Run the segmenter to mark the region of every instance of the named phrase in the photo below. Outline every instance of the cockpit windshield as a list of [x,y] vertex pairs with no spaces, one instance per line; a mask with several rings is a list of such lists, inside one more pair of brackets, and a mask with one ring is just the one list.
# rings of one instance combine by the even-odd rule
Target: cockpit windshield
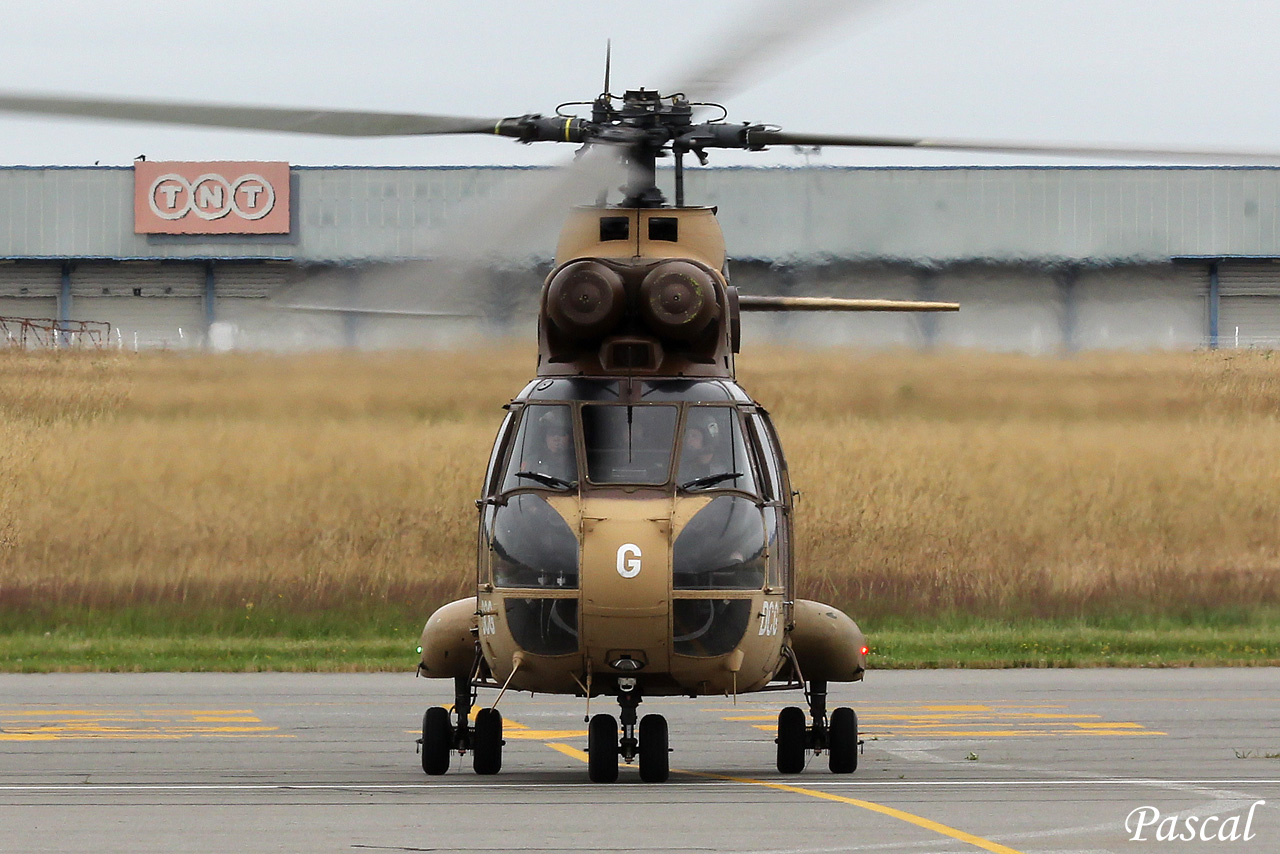
[[577,467],[573,436],[571,407],[563,404],[555,405],[533,404],[526,407],[515,439],[512,455],[502,487],[504,491],[521,487],[540,486],[563,490],[575,489],[577,485]]
[[674,482],[679,491],[737,490],[754,494],[757,487],[740,411],[732,404],[665,403],[639,404],[583,402],[577,403],[529,403],[519,411],[519,421],[500,486],[502,492],[533,488],[566,492],[577,491],[583,472],[589,484],[658,486]]
[[668,482],[679,409],[673,405],[627,405],[583,404],[581,413],[588,479],[595,484],[625,483],[658,485]]
[[676,480],[680,489],[697,490],[718,487],[754,492],[754,478],[744,438],[739,414],[736,408],[727,406],[690,406],[687,411],[679,466]]

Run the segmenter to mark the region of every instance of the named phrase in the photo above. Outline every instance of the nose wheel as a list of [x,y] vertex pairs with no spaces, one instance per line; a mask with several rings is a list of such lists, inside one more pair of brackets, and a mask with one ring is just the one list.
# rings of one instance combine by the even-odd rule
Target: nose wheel
[[662,715],[650,714],[641,718],[639,725],[639,771],[642,781],[649,783],[664,783],[669,777],[669,742],[667,721]]
[[618,776],[619,742],[618,724],[613,716],[606,714],[596,714],[588,722],[588,769],[590,782],[601,783],[611,783],[616,781]]
[[619,759],[629,764],[638,759],[641,780],[648,783],[665,782],[669,776],[669,731],[667,721],[662,715],[654,714],[646,715],[637,722],[636,708],[642,700],[635,689],[619,693],[621,728],[617,719],[607,714],[593,715],[588,723],[588,769],[590,781],[600,783],[613,783],[619,778]]
[[809,751],[817,752],[827,750],[830,772],[840,774],[851,773],[857,769],[859,742],[857,715],[852,709],[845,707],[834,709],[828,718],[826,707],[827,684],[823,681],[813,680],[806,691],[812,724],[807,724],[804,710],[794,706],[784,708],[779,712],[777,730],[777,770],[784,774],[797,774],[804,770]]
[[456,750],[461,754],[471,750],[475,773],[482,775],[498,774],[502,767],[503,723],[501,713],[493,708],[483,708],[476,713],[474,724],[470,723],[470,716],[476,697],[469,678],[459,677],[455,681],[455,698],[452,721],[448,709],[441,707],[428,708],[423,719],[422,736],[419,740],[423,772],[433,776],[445,774],[449,768],[452,752]]

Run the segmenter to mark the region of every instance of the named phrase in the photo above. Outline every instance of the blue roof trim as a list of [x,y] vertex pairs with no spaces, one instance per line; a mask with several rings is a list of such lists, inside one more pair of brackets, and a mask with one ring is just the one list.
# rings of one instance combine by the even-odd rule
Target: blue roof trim
[[395,166],[379,165],[364,166],[360,165],[329,165],[323,166],[290,164],[293,171],[413,171],[436,172],[463,171],[525,171],[550,170],[558,168],[553,166],[521,165],[406,165]]
[[[1280,171],[1280,165],[1194,165],[1110,164],[1088,165],[922,165],[904,166],[882,165],[851,166],[846,165],[774,166],[726,166],[688,167],[688,175],[704,171],[725,172],[745,171],[768,172],[892,172],[1021,171],[1038,172],[1083,171],[1160,171],[1164,172],[1243,171]],[[560,167],[533,165],[322,165],[290,165],[291,171],[373,171],[406,172],[495,171],[549,171]],[[133,166],[31,165],[2,165],[0,171],[132,171]],[[675,171],[671,166],[660,166],[658,171],[667,172]]]
[[[1067,171],[1280,171],[1280,165],[1129,165],[1108,164],[1104,165],[927,165],[905,166],[855,166],[833,165],[791,166],[753,166],[687,167],[686,175],[700,171],[817,171],[840,172],[934,172],[957,171],[1042,171],[1046,172]],[[674,171],[673,167],[660,167],[660,171]]]
[[52,256],[0,256],[0,261],[11,262],[56,262],[60,263],[78,261],[125,262],[165,262],[180,263],[203,262],[273,262],[298,263],[298,259],[290,256],[184,256],[180,257],[164,256],[117,256],[95,255],[91,256],[67,255],[56,255]]
[[114,166],[54,165],[6,165],[0,167],[0,171],[90,171],[132,171],[133,166]]
[[1172,256],[1171,260],[1175,262],[1182,261],[1230,261],[1234,260],[1257,261],[1280,261],[1280,256],[1268,255],[1211,254],[1210,254],[1208,255],[1182,255]]

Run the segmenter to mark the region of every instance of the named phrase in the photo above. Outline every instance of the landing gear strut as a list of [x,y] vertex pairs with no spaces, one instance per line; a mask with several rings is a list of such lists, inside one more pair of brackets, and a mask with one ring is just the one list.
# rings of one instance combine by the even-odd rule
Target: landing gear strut
[[424,715],[422,737],[420,741],[423,772],[433,776],[446,773],[450,763],[450,754],[456,750],[461,754],[470,750],[473,755],[473,766],[476,774],[491,775],[500,772],[503,741],[501,715],[496,709],[488,708],[477,711],[474,726],[469,720],[477,695],[469,677],[455,677],[455,696],[452,721],[449,710],[442,707],[431,707]]
[[805,692],[812,724],[807,725],[804,711],[798,707],[786,707],[779,712],[777,734],[777,770],[784,774],[796,774],[804,770],[808,751],[820,752],[824,750],[828,752],[830,770],[834,773],[851,773],[857,768],[858,734],[857,716],[852,709],[844,707],[836,708],[828,718],[826,706],[827,683],[821,679],[809,682]]
[[663,716],[655,714],[647,715],[637,721],[637,708],[642,699],[634,681],[619,679],[619,694],[621,733],[618,720],[607,714],[593,715],[588,724],[588,764],[589,778],[592,782],[611,783],[617,780],[619,771],[618,758],[629,764],[638,758],[640,776],[643,781],[652,783],[665,782],[669,776],[669,734],[667,722]]

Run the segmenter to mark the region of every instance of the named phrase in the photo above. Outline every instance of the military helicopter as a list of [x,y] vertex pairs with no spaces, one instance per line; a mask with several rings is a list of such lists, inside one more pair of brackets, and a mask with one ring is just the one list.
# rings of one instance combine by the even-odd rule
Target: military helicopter
[[[564,112],[484,120],[433,116],[397,116],[1,95],[0,109],[321,133],[491,133],[525,142],[561,142],[604,148],[627,167],[622,201],[570,211],[540,298],[537,375],[507,407],[476,504],[479,512],[476,593],[436,610],[422,632],[420,675],[455,680],[453,712],[437,706],[425,711],[420,744],[424,772],[444,774],[454,752],[472,752],[475,772],[492,775],[502,769],[502,718],[496,702],[470,716],[481,688],[617,698],[621,715],[595,714],[588,722],[589,779],[598,783],[616,780],[620,761],[638,761],[641,779],[656,783],[668,778],[668,726],[662,715],[636,716],[644,696],[730,694],[776,689],[804,690],[808,708],[785,707],[778,718],[777,767],[783,774],[803,771],[808,751],[827,751],[836,774],[856,770],[858,719],[849,707],[826,711],[827,683],[862,679],[868,650],[855,622],[834,607],[796,597],[791,489],[786,463],[770,416],[734,379],[743,311],[955,311],[956,303],[744,296],[730,283],[725,243],[713,208],[685,204],[683,166],[687,153],[705,162],[708,149],[760,150],[776,144],[871,144],[867,139],[791,134],[763,125],[694,120],[696,104],[683,95],[637,89],[613,96],[607,83],[585,118]],[[675,156],[675,204],[670,206],[657,185],[656,161],[669,154]]]
[[[857,716],[850,708],[826,709],[827,683],[862,679],[867,651],[857,624],[833,607],[795,597],[792,558],[792,495],[784,456],[767,412],[735,382],[734,357],[741,347],[741,312],[769,310],[956,310],[957,304],[744,296],[729,283],[725,245],[713,209],[684,204],[682,155],[712,148],[761,146],[763,127],[692,121],[694,105],[684,97],[640,89],[611,96],[607,87],[590,105],[589,119],[565,114],[499,119],[493,132],[527,141],[603,142],[620,152],[629,170],[622,202],[571,211],[540,297],[537,377],[508,405],[479,498],[477,594],[444,606],[430,618],[422,635],[421,674],[455,679],[453,717],[443,708],[428,709],[423,721],[422,764],[427,774],[445,773],[453,750],[471,750],[478,774],[501,769],[502,719],[494,704],[467,720],[480,687],[617,698],[619,718],[601,712],[588,719],[588,775],[595,783],[617,780],[619,761],[638,762],[641,780],[660,783],[668,777],[668,725],[660,714],[636,715],[644,696],[727,694],[771,689],[804,689],[809,712],[790,706],[780,713],[776,765],[783,774],[800,772],[808,751],[828,750],[832,772],[847,773],[857,768]],[[670,150],[676,157],[676,203],[670,206],[656,184],[656,161]]]
[[[604,784],[618,779],[619,761],[636,762],[642,781],[658,783],[669,776],[669,731],[661,714],[637,715],[644,697],[721,695],[773,690],[802,691],[805,705],[783,707],[777,719],[776,767],[784,775],[802,772],[810,753],[826,751],[832,773],[856,771],[859,742],[857,714],[849,707],[827,710],[828,683],[860,681],[867,668],[865,637],[853,620],[835,607],[797,597],[792,492],[786,461],[768,412],[736,382],[735,357],[742,345],[742,313],[766,311],[956,311],[956,303],[740,295],[731,280],[725,243],[714,209],[685,203],[684,164],[688,154],[703,162],[716,149],[759,151],[776,145],[905,147],[1004,152],[1169,155],[1146,149],[796,133],[765,124],[731,124],[723,107],[678,91],[633,90],[611,94],[607,60],[604,89],[592,101],[563,103],[554,114],[481,118],[162,103],[0,93],[1,111],[350,136],[494,134],[527,143],[559,142],[608,153],[628,170],[621,200],[570,210],[541,293],[537,328],[539,351],[534,378],[506,407],[476,504],[478,515],[475,593],[437,609],[422,630],[419,675],[454,680],[454,704],[425,711],[420,741],[421,767],[429,776],[448,772],[453,753],[471,753],[475,772],[494,775],[502,769],[503,721],[498,705],[507,690],[617,699],[619,716],[601,712],[588,718],[588,779]],[[675,198],[671,205],[657,186],[657,163],[673,159]],[[481,689],[499,691],[494,701],[473,714]],[[698,118],[705,109],[721,113],[713,120]]]

